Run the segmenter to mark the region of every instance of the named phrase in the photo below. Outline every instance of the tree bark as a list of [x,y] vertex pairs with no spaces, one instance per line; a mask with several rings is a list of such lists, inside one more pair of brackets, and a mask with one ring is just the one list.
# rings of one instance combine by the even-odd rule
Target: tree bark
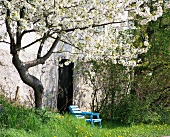
[[[56,32],[52,32],[47,20],[46,21],[46,27],[49,27],[49,31],[43,34],[45,35],[40,38],[35,40],[29,44],[23,47],[22,43],[22,39],[24,35],[29,33],[38,31],[40,30],[29,29],[31,30],[21,29],[22,25],[19,20],[16,22],[12,20],[11,11],[12,10],[7,8],[5,20],[6,29],[9,36],[10,42],[10,52],[12,55],[12,61],[19,74],[22,81],[29,86],[33,88],[34,92],[35,102],[35,108],[39,108],[41,109],[43,105],[43,96],[44,88],[40,80],[34,76],[29,74],[29,68],[36,66],[40,64],[44,64],[46,60],[50,57],[57,45],[60,40],[60,38],[59,33],[62,31]],[[39,41],[40,43],[40,47],[38,51],[37,58],[34,60],[23,62],[20,60],[19,55],[20,50],[24,49],[31,46]],[[52,43],[50,48],[45,55],[41,56],[42,49],[45,42],[49,37],[50,39],[52,35],[56,33],[57,35],[58,33],[57,39],[56,37]],[[19,15],[20,13],[20,19],[25,19],[25,8],[24,6],[19,9],[20,10]],[[16,27],[12,27],[11,22],[15,22]],[[40,19],[37,19],[37,23],[39,20]],[[43,17],[46,19],[47,19],[47,17]],[[14,30],[15,28],[15,32]]]
[[43,94],[44,88],[40,80],[34,76],[29,74],[28,69],[28,68],[19,58],[18,54],[13,54],[13,56],[12,61],[17,70],[18,71],[21,78],[23,82],[33,88],[34,92],[35,100],[35,108],[40,109],[43,107]]

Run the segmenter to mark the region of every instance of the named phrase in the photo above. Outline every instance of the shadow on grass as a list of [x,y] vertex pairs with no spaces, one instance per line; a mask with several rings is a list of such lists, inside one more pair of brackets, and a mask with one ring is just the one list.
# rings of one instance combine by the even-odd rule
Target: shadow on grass
[[120,121],[116,120],[110,120],[106,119],[108,120],[104,119],[102,121],[102,128],[107,129],[112,129],[120,127],[130,127],[130,125],[121,123]]

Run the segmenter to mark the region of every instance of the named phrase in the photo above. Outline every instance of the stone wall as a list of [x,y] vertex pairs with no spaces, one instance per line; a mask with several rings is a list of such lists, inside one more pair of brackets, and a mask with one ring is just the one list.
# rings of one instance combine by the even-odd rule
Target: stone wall
[[[11,61],[13,59],[12,58],[8,51],[1,49],[0,50],[0,72],[1,76],[0,81],[0,93],[3,94],[8,97],[12,100],[16,100],[23,104],[30,106],[34,106],[34,98],[33,89],[28,86],[22,82],[18,73]],[[30,74],[34,75],[35,76],[41,80],[44,86],[44,105],[53,108],[57,107],[56,106],[56,95],[58,84],[58,68],[56,64],[55,57],[55,55],[53,55],[47,61],[45,65],[39,65],[34,67],[29,70]],[[32,59],[33,55],[28,53],[26,55],[24,52],[20,54],[23,61],[24,60]]]
[[[28,86],[22,82],[18,73],[11,61],[12,60],[12,56],[10,54],[8,50],[5,50],[0,48],[0,75],[1,73],[0,82],[0,93],[4,94],[12,100],[16,100],[20,102],[22,104],[33,107],[34,105],[34,96],[33,89]],[[43,65],[39,65],[34,67],[29,70],[30,74],[34,75],[42,81],[44,88],[44,106],[55,109],[57,108],[57,102],[58,80],[58,63],[56,59],[58,55],[54,54],[46,61],[47,62]],[[74,73],[73,90],[73,104],[75,104],[79,106],[83,111],[90,111],[91,95],[92,89],[88,86],[90,85],[86,84],[82,76],[76,73]],[[20,56],[23,61],[25,61],[33,59],[35,55],[28,52],[27,53],[23,52],[22,52]]]
[[86,83],[83,77],[79,74],[74,74],[74,84],[73,82],[74,87],[73,90],[74,88],[73,97],[73,104],[78,105],[81,109],[83,111],[91,111],[91,105],[90,107],[91,101],[91,96],[92,88],[87,84]]
[[17,71],[12,63],[12,58],[8,51],[1,49],[0,50],[0,70],[1,74],[0,83],[0,93],[5,95],[6,96],[10,98],[10,100],[16,99],[22,103],[26,104],[27,105],[32,105],[33,102],[32,101],[31,97],[33,94],[32,89],[30,88],[22,82]]
[[[82,72],[87,71],[85,70],[89,69],[89,64],[85,63],[82,64],[84,65],[77,67],[80,69],[76,70],[75,68],[74,79],[74,85],[73,100],[73,104],[74,104],[78,105],[81,109],[83,111],[93,111],[92,108],[92,102],[94,94],[94,90],[93,86],[91,82],[87,77],[88,76],[83,75]],[[94,106],[97,106],[100,102],[102,98],[102,92],[101,90],[97,90],[97,93],[95,97],[97,98],[97,103],[95,98],[94,100]]]

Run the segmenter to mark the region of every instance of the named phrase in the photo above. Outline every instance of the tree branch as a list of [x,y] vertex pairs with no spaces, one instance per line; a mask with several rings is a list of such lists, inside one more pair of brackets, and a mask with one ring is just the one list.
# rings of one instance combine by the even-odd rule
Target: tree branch
[[40,38],[36,40],[25,46],[17,49],[17,51],[19,51],[25,49],[38,42],[42,40],[44,38]]
[[56,47],[56,46],[60,40],[60,39],[59,35],[54,41],[50,49],[49,50],[44,56],[32,61],[26,62],[24,63],[27,69],[28,68],[35,66],[39,64],[44,64],[45,62],[50,56],[53,52]]
[[21,37],[22,37],[27,33],[36,32],[36,30],[32,29],[30,30],[25,30],[21,33]]
[[[17,50],[17,51],[25,49],[38,42],[44,39],[44,37],[40,37],[42,38],[37,39],[29,44],[25,46],[18,49]],[[46,37],[48,37],[47,35]]]
[[47,38],[47,35],[49,35],[49,32],[45,33],[44,32],[43,38],[40,44],[39,49],[37,55],[37,59],[41,57],[41,54],[43,46]]
[[19,51],[25,49],[38,42],[44,39],[45,38],[47,38],[53,35],[55,32],[52,33],[44,37],[42,37],[38,39],[37,39],[29,44],[25,46],[18,49],[16,50]]
[[63,40],[59,40],[65,43],[66,44],[71,45],[71,46],[76,48],[76,49],[80,50],[80,48],[71,43],[69,43]]
[[12,33],[9,20],[10,20],[10,11],[11,10],[7,9],[6,18],[5,16],[5,21],[6,29],[10,39],[10,53],[12,54],[16,54],[16,46],[14,38],[12,34]]
[[41,20],[39,19],[38,19],[32,24],[34,25]]
[[12,44],[11,43],[3,40],[4,41],[0,41],[0,42],[8,44]]
[[57,51],[55,52],[51,52],[54,53],[64,53],[77,54],[83,54],[81,53],[75,53],[77,52],[74,53],[70,51]]
[[[76,49],[80,50],[80,48],[75,46],[74,45],[74,44],[67,42],[61,39],[60,40],[60,41],[71,46],[76,48]],[[51,36],[51,38],[55,39],[55,38]]]
[[[98,24],[92,24],[92,28],[103,26],[109,25],[112,24],[123,23],[127,21],[121,21],[113,22],[115,21],[106,23]],[[69,32],[73,31],[77,29],[83,30],[89,28],[89,26],[84,26],[86,27],[77,27],[68,29],[64,29],[61,31]]]

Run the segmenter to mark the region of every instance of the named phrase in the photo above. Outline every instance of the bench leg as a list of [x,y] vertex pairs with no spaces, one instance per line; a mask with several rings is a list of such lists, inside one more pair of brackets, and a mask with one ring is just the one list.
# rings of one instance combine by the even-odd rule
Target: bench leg
[[102,128],[102,125],[100,121],[99,124],[100,128]]
[[91,126],[93,129],[94,125],[94,122],[92,120],[91,122]]

